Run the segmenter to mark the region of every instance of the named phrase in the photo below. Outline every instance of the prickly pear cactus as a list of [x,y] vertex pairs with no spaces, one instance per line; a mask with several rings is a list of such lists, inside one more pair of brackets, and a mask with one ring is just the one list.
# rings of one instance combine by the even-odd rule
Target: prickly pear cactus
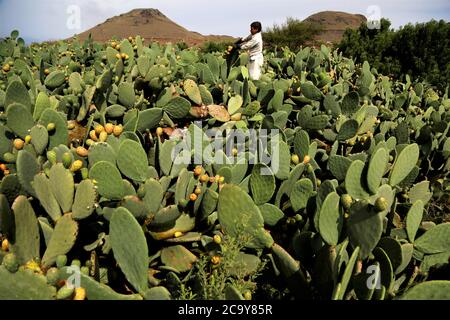
[[[144,41],[140,36],[95,43],[90,38],[82,42],[77,39],[26,46],[16,32],[0,40],[0,299],[121,300],[218,299],[314,299],[323,300],[448,299],[448,258],[450,254],[449,200],[450,138],[450,100],[448,94],[407,76],[404,84],[379,73],[367,63],[355,61],[324,45],[317,49],[306,47],[295,53],[289,49],[266,50],[263,73],[258,81],[250,79],[247,67],[248,54],[231,46],[224,52],[204,52],[203,48]],[[70,286],[74,273],[79,275],[75,288]],[[372,279],[380,286],[367,287],[367,280]]]

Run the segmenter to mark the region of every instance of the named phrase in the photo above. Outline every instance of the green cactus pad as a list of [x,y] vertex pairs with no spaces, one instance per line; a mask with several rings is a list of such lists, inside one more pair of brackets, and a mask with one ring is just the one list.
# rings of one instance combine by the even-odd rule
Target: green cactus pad
[[340,141],[344,141],[352,138],[356,135],[358,131],[359,125],[357,121],[353,119],[350,119],[343,123],[339,130],[339,132],[336,138],[336,139]]
[[119,200],[125,195],[125,191],[121,175],[119,171],[115,166],[108,162],[104,161],[99,161],[90,169],[89,173],[89,177],[94,183],[98,189],[97,190],[100,195],[106,198],[113,200]]
[[4,194],[0,193],[0,232],[5,235],[7,236],[5,237],[11,238],[14,234],[14,225],[13,214],[11,211],[8,201],[7,197]]
[[340,198],[336,191],[328,194],[323,203],[320,211],[318,223],[319,227],[320,234],[326,243],[332,246],[338,245],[339,236],[343,226],[343,216],[339,208],[339,202]]
[[349,168],[353,161],[348,158],[338,155],[334,155],[329,158],[328,163],[329,170],[330,170],[334,177],[340,181],[344,180],[347,174]]
[[77,222],[72,219],[71,215],[63,215],[57,222],[48,245],[46,250],[42,259],[42,265],[46,267],[50,267],[56,262],[56,258],[60,255],[67,254],[72,248],[74,244],[77,237],[78,231],[78,226]]
[[282,274],[285,279],[288,286],[293,292],[298,299],[306,299],[311,296],[310,289],[307,283],[306,277],[299,264],[285,249],[278,245],[275,242],[271,248],[271,251],[276,265]]
[[171,300],[172,298],[170,292],[164,287],[160,286],[156,286],[149,289],[145,292],[144,297],[145,300]]
[[410,242],[412,243],[414,242],[417,231],[422,221],[424,206],[423,201],[419,200],[415,202],[414,203],[409,210],[406,217],[406,229]]
[[356,112],[359,108],[360,107],[359,102],[359,96],[357,92],[354,91],[349,93],[343,98],[341,105],[341,109],[343,114],[349,116],[350,116]]
[[263,217],[264,221],[265,224],[272,227],[276,225],[284,216],[284,213],[277,207],[269,203],[265,203],[265,204],[259,206],[260,211]]
[[419,157],[419,149],[418,145],[414,143],[405,147],[398,155],[393,165],[389,178],[389,183],[391,186],[395,186],[404,180],[416,165]]
[[25,196],[18,196],[12,205],[12,209],[14,213],[15,231],[14,243],[12,245],[12,252],[16,254],[20,264],[24,264],[40,256],[39,250],[40,246],[40,239],[38,223],[34,210],[28,200]]
[[62,85],[65,81],[65,73],[61,71],[53,71],[47,76],[44,83],[46,87],[51,88],[49,89],[54,89]]
[[35,126],[31,128],[30,134],[32,139],[31,142],[35,149],[38,155],[39,154],[43,154],[47,146],[49,141],[49,137],[47,129],[43,126],[39,125],[35,125]]
[[352,162],[347,171],[345,179],[345,186],[347,193],[351,195],[355,199],[365,199],[369,197],[368,193],[363,185],[363,171],[365,166],[364,162],[358,160]]
[[122,271],[128,280],[139,293],[144,293],[148,287],[147,280],[148,258],[148,249],[146,239],[141,227],[131,213],[126,208],[117,208],[114,212],[110,222],[110,232],[109,236],[114,256]]
[[141,132],[143,132],[146,130],[150,130],[156,128],[159,124],[163,116],[163,109],[159,108],[152,108],[139,112],[139,117],[137,125],[137,130]]
[[52,109],[45,109],[42,113],[39,123],[45,127],[50,123],[55,123],[55,130],[49,134],[49,150],[60,145],[68,145],[68,133],[66,120],[62,116],[61,114],[56,111]]
[[301,91],[306,98],[319,101],[323,96],[322,92],[311,82],[309,80],[308,82],[302,83],[301,86]]
[[313,189],[313,185],[310,179],[303,178],[298,181],[292,186],[292,190],[290,194],[290,199],[292,206],[293,210],[296,212],[302,209],[306,208],[309,199],[314,193]]
[[380,184],[382,178],[386,170],[387,165],[389,160],[389,155],[385,148],[379,148],[373,155],[371,159],[368,167],[367,178],[367,184],[368,188],[372,193],[376,193]]
[[110,164],[116,165],[116,161],[117,153],[114,149],[109,143],[101,142],[100,143],[96,143],[89,148],[88,157],[90,167],[91,166],[100,161],[106,161],[112,163]]
[[[142,296],[138,294],[132,294],[128,295],[116,293],[115,291],[108,286],[102,283],[97,282],[92,278],[86,275],[80,273],[80,286],[86,290],[86,295],[87,299],[92,300],[142,300]],[[73,276],[74,272],[67,267],[63,267],[59,272],[61,280],[68,280]]]
[[197,85],[194,80],[188,79],[184,81],[184,90],[189,98],[190,99],[196,104],[201,106],[202,102],[200,91]]
[[414,246],[422,252],[426,254],[434,254],[443,252],[450,251],[450,223],[443,223],[434,227],[427,231],[421,236],[414,241]]
[[21,150],[18,154],[16,162],[17,170],[17,174],[20,182],[24,190],[31,195],[35,196],[36,194],[35,190],[32,185],[33,180],[35,175],[40,171],[40,167],[38,162],[36,158],[29,152],[25,150]]
[[61,216],[61,210],[59,205],[53,193],[50,181],[44,173],[40,173],[36,175],[35,174],[33,182],[33,186],[36,191],[37,196],[41,204],[53,221],[57,221]]
[[61,208],[64,214],[70,212],[72,207],[74,194],[74,179],[72,173],[67,169],[60,163],[59,163],[51,167],[49,174],[50,186],[52,192]]
[[428,281],[417,285],[407,291],[402,295],[400,299],[405,300],[450,300],[450,281],[440,280],[435,280],[433,281]]
[[245,246],[252,248],[262,248],[272,246],[273,240],[271,236],[263,229],[264,221],[262,216],[258,208],[253,201],[250,196],[237,186],[229,185],[224,185],[219,194],[218,207],[218,216],[220,223],[226,232],[235,237],[243,236],[249,238]]
[[161,249],[161,259],[162,263],[179,271],[180,272],[185,272],[190,270],[193,266],[193,265],[198,259],[197,257],[183,246],[181,245],[175,245],[177,246],[172,246]]
[[133,85],[127,82],[123,82],[119,84],[118,89],[118,98],[120,103],[124,106],[128,108],[132,108],[134,105],[136,99]]
[[118,153],[117,163],[118,167],[123,174],[127,177],[135,181],[143,182],[147,179],[146,171],[148,164],[147,156],[141,144],[137,142],[128,139],[123,141],[120,145]]
[[31,100],[27,89],[24,84],[20,81],[11,81],[6,90],[4,105],[5,110],[7,110],[9,106],[15,103],[19,104],[24,106],[26,110],[30,113],[32,112],[31,104]]
[[172,118],[177,119],[181,119],[185,117],[189,114],[191,106],[191,103],[186,99],[182,97],[174,97],[174,98],[170,100],[168,104],[163,107],[163,110],[169,114]]
[[346,291],[352,277],[357,260],[360,253],[360,249],[357,245],[353,251],[353,252],[345,268],[345,270],[341,279],[341,280],[338,285],[339,285],[339,289],[337,294],[334,300],[343,300],[345,296]]
[[251,175],[250,181],[250,185],[253,198],[256,204],[259,205],[263,204],[269,201],[272,197],[276,187],[275,183],[275,179],[269,167],[263,164],[255,165]]
[[72,209],[72,218],[76,220],[84,219],[91,215],[95,209],[95,205],[97,197],[97,193],[94,185],[91,180],[87,179],[80,182],[77,187],[73,204]]
[[432,192],[429,191],[430,187],[430,181],[425,180],[418,183],[411,187],[408,193],[410,202],[414,203],[419,200],[421,200],[425,205],[429,202],[432,197]]
[[366,201],[361,201],[353,204],[350,209],[349,218],[347,222],[347,230],[350,240],[354,247],[360,247],[360,258],[362,259],[366,258],[375,247],[380,239],[382,234],[383,226],[381,214],[377,213]]
[[24,270],[20,270],[14,274],[6,270],[4,266],[0,266],[0,300],[54,300],[56,293],[56,289],[52,286],[48,285],[45,276],[35,274]]
[[7,125],[15,134],[23,139],[29,134],[29,130],[34,126],[34,121],[32,116],[30,112],[26,107],[21,104],[16,103],[12,103],[8,108],[6,113],[7,117]]

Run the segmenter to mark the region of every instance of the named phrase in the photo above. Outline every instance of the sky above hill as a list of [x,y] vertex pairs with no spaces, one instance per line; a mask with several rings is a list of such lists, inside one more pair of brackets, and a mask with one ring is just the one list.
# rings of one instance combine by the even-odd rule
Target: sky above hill
[[408,23],[425,22],[433,19],[450,21],[450,0],[369,0],[231,0],[223,1],[199,0],[43,0],[0,0],[0,37],[9,35],[12,30],[18,29],[21,35],[27,42],[63,39],[91,28],[113,16],[125,13],[136,8],[155,8],[159,10],[172,20],[189,30],[199,32],[205,35],[210,34],[238,36],[246,35],[249,30],[249,24],[253,21],[258,20],[262,22],[263,28],[284,22],[288,16],[302,20],[312,14],[322,11],[329,10],[363,14],[370,20],[381,16],[389,19],[392,23],[392,27],[397,28]]

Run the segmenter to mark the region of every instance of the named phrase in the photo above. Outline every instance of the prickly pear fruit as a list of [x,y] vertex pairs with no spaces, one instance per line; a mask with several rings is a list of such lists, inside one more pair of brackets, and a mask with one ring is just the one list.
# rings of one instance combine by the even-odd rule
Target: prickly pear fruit
[[72,162],[72,154],[71,156],[70,152],[65,152],[62,157],[62,162],[65,168],[69,168],[71,166]]
[[102,131],[99,135],[99,140],[100,142],[104,142],[108,139],[107,138],[108,135],[106,131]]
[[12,273],[14,273],[18,271],[19,265],[17,257],[14,253],[9,253],[3,257],[3,264],[8,271]]
[[73,259],[71,263],[71,266],[76,266],[81,267],[81,263],[79,259]]
[[221,236],[217,234],[215,235],[214,235],[213,239],[216,244],[220,244],[222,241]]
[[58,290],[56,297],[57,300],[67,300],[72,298],[74,294],[74,287],[69,287],[66,285],[65,285]]
[[343,194],[341,197],[341,202],[343,206],[346,210],[348,210],[352,204],[353,200],[351,196],[348,194]]
[[53,267],[49,269],[48,269],[46,274],[47,282],[48,284],[52,285],[56,285],[59,279],[59,271],[57,268]]
[[375,202],[375,207],[377,211],[382,211],[386,210],[388,205],[387,200],[383,197],[379,197]]
[[84,288],[80,287],[75,289],[75,294],[73,300],[79,300],[77,301],[85,300],[86,296],[86,290]]
[[16,160],[16,156],[13,154],[9,152],[6,152],[3,156],[3,157],[5,161],[5,162],[10,163],[14,163]]
[[67,262],[67,256],[65,255],[60,255],[58,256],[57,256],[56,260],[56,264],[58,268],[62,268],[62,267],[66,266]]
[[96,134],[98,135],[106,129],[100,124],[98,124],[94,129]]
[[196,201],[198,196],[194,193],[191,193],[189,197],[191,201]]
[[107,123],[105,126],[105,130],[107,133],[108,134],[112,134],[114,129],[114,125],[111,123]]
[[182,208],[186,208],[189,202],[187,199],[181,199],[180,201],[179,199],[178,205]]
[[113,134],[113,135],[117,137],[120,136],[123,131],[123,129],[122,125],[116,125],[115,127],[114,125]]
[[82,157],[86,157],[88,154],[88,150],[82,146],[80,146],[76,148],[76,151],[77,155],[81,156]]
[[24,145],[24,141],[21,139],[15,139],[13,143],[14,147],[17,150],[19,150],[23,149]]
[[9,241],[6,239],[4,239],[1,244],[1,249],[4,251],[8,251],[9,249]]
[[89,175],[89,171],[88,168],[84,168],[86,167],[82,168],[81,168],[80,172],[81,172],[82,179],[84,180],[88,179]]
[[296,165],[299,164],[300,161],[298,156],[297,154],[293,154],[291,157],[291,162]]
[[55,151],[52,150],[47,152],[47,158],[49,162],[53,165],[56,164],[57,159],[57,155]]
[[310,162],[311,158],[309,155],[305,155],[304,159],[303,160],[303,164],[308,164]]
[[56,126],[55,123],[48,123],[47,127],[47,131],[49,132],[53,132],[51,131],[55,130]]
[[74,161],[70,167],[70,171],[73,172],[75,172],[79,170],[83,167],[83,162],[81,160],[78,160]]
[[243,295],[244,299],[247,300],[252,300],[252,295],[250,291],[248,290],[246,290]]
[[220,257],[218,256],[213,256],[211,259],[211,263],[214,265],[218,265],[220,262]]

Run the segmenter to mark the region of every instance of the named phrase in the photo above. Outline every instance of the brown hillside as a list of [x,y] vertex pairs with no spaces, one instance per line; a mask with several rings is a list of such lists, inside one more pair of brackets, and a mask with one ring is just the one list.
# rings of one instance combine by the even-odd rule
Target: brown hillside
[[367,21],[366,17],[360,14],[352,14],[344,12],[334,11],[324,11],[312,15],[305,19],[304,22],[317,23],[323,28],[323,32],[316,37],[316,41],[323,42],[330,42],[335,43],[340,41],[344,33],[347,28],[356,29],[360,26],[360,24]]
[[224,36],[218,36],[212,35],[204,36],[197,32],[190,31],[179,25],[167,17],[157,9],[135,9],[127,13],[107,19],[106,21],[78,35],[79,39],[85,40],[91,33],[94,41],[105,42],[115,37],[119,39],[126,38],[133,36],[139,35],[147,41],[158,41],[164,43],[170,42],[174,43],[179,42],[184,42],[190,45],[195,45],[203,42],[212,40],[217,41],[233,41],[234,37]]

